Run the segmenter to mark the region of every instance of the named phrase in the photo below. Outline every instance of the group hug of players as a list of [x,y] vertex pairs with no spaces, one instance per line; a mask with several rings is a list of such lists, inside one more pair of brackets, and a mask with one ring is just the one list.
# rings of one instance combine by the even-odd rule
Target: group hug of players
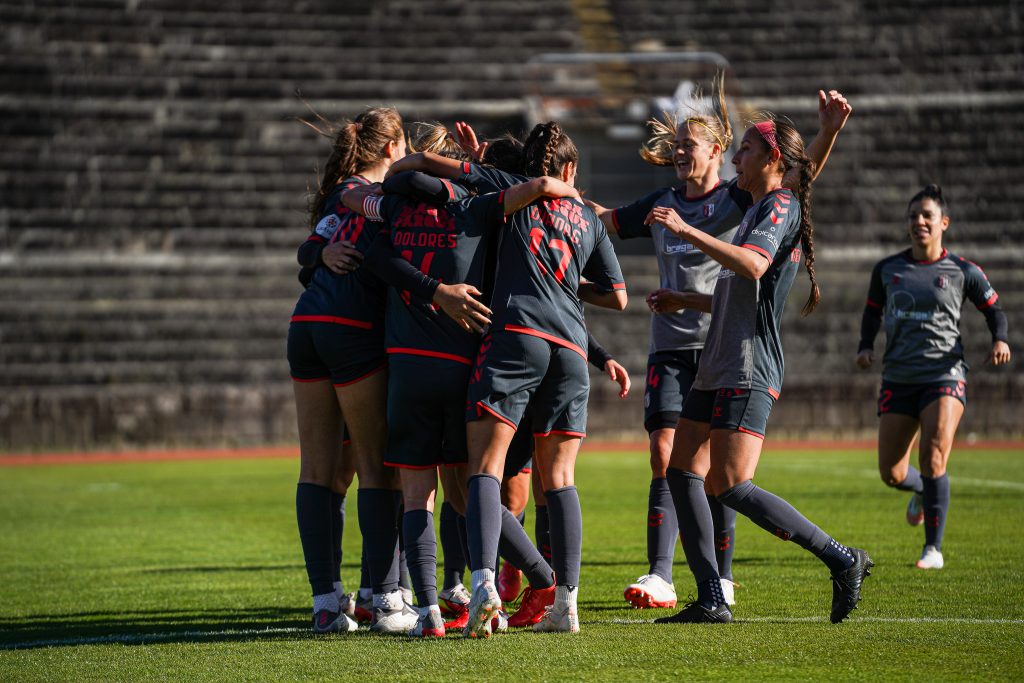
[[[324,119],[309,124],[333,141],[310,211],[310,235],[299,251],[303,290],[290,321],[288,354],[297,407],[301,460],[295,507],[312,595],[314,632],[346,632],[365,620],[377,632],[436,638],[457,627],[472,639],[517,626],[550,632],[577,632],[583,517],[574,481],[574,464],[585,431],[589,390],[588,359],[629,392],[629,375],[586,331],[583,303],[622,311],[628,297],[609,234],[655,241],[661,287],[645,297],[653,316],[643,419],[650,438],[652,476],[647,520],[648,572],[625,589],[625,599],[639,609],[676,606],[671,567],[678,536],[696,584],[696,600],[657,623],[729,623],[736,600],[731,565],[736,513],[812,553],[828,567],[833,587],[830,621],[840,623],[855,609],[873,562],[866,551],[845,545],[807,519],[792,504],[752,483],[772,406],[782,390],[783,358],[779,329],[786,298],[803,261],[812,284],[804,315],[818,304],[810,191],[852,109],[839,92],[818,92],[820,131],[807,148],[790,120],[765,113],[749,126],[732,157],[736,178],[722,181],[718,173],[734,141],[720,77],[708,110],[651,122],[653,135],[640,151],[646,162],[675,168],[680,187],[663,188],[615,210],[581,198],[575,187],[578,149],[555,122],[537,125],[523,142],[510,136],[480,143],[469,125],[421,125],[408,156],[402,119],[394,109],[374,108],[339,126]],[[875,337],[884,319],[887,338],[880,397],[879,466],[884,483],[912,493],[906,520],[926,528],[919,568],[942,568],[941,544],[950,495],[945,466],[966,400],[966,370],[958,327],[965,296],[983,312],[994,340],[987,362],[1008,363],[1007,322],[980,267],[943,249],[941,239],[951,220],[940,189],[930,185],[910,199],[907,214],[910,248],[877,263],[871,275],[857,364],[869,367]],[[345,594],[340,577],[344,500],[354,472],[358,479],[358,520],[364,543],[359,594]],[[538,543],[503,502],[503,480],[522,482],[532,462]],[[438,593],[434,508],[439,477],[444,491],[441,531],[446,583]],[[909,464],[911,450],[920,431],[920,471]],[[502,607],[515,602],[523,576],[528,584],[510,616]],[[463,562],[473,576],[469,591],[462,584]]]

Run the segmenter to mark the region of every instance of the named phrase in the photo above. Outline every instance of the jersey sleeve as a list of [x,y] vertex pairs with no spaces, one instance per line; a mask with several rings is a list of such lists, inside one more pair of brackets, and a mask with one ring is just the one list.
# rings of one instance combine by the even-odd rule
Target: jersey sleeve
[[794,196],[789,191],[775,192],[765,197],[760,203],[753,220],[740,246],[751,250],[767,258],[769,262],[773,261],[782,241],[792,228],[793,220],[798,215],[798,205]]
[[480,225],[490,228],[505,224],[504,205],[504,191],[497,191],[475,197],[468,200],[467,209],[470,219]]
[[886,298],[886,294],[882,280],[881,272],[882,268],[882,262],[878,262],[873,268],[870,278],[866,303],[866,307],[879,311],[883,309]]
[[587,353],[588,361],[598,369],[603,370],[606,363],[614,357],[605,349],[600,344],[593,336],[588,329],[587,334]]
[[645,224],[644,220],[662,196],[667,192],[672,191],[668,188],[663,188],[653,192],[630,204],[613,210],[612,217],[618,236],[622,239],[627,239],[641,237],[651,238],[650,226]]
[[626,287],[622,273],[610,240],[602,224],[598,222],[601,227],[600,237],[594,250],[582,270],[582,276],[605,291],[624,290]]
[[465,198],[469,196],[469,192],[465,187],[453,183],[449,180],[435,177],[421,172],[411,171],[397,174],[387,179],[382,186],[385,193],[403,195],[436,205],[440,205]]
[[965,276],[964,284],[965,294],[979,310],[984,310],[993,306],[999,299],[997,292],[992,287],[982,269],[973,262],[962,260],[961,265]]
[[483,194],[500,191],[529,180],[528,177],[505,172],[498,169],[464,161],[462,168],[462,175],[457,179],[458,183],[467,185],[473,188],[478,192]]

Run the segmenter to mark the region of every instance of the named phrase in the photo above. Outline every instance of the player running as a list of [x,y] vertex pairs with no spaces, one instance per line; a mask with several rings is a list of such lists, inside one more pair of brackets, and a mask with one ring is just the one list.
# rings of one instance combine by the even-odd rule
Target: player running
[[[689,225],[719,240],[730,242],[752,201],[751,195],[739,187],[736,180],[722,181],[719,172],[733,138],[724,91],[724,77],[719,73],[712,88],[719,110],[691,111],[685,120],[650,121],[655,134],[641,150],[641,156],[652,165],[674,166],[681,188],[662,188],[629,205],[611,210],[592,203],[610,233],[625,239],[644,237],[654,240],[661,285],[646,300],[653,314],[644,406],[644,425],[649,435],[652,476],[647,513],[647,550],[649,570],[624,590],[624,598],[636,608],[675,607],[677,600],[672,573],[678,527],[666,474],[681,409],[696,376],[710,321],[711,297],[721,266],[718,262],[659,224],[649,225],[644,221],[655,206],[672,208]],[[825,163],[836,138],[852,110],[840,92],[818,92],[819,133],[807,150],[816,174]],[[736,513],[708,493],[708,504],[712,512],[717,564],[726,603],[735,604],[732,568]],[[783,178],[786,187],[798,187],[799,176],[794,172]],[[709,442],[699,445],[706,460]]]
[[[1006,317],[998,302],[998,295],[979,266],[943,249],[943,236],[951,221],[940,187],[931,184],[916,194],[908,204],[907,219],[911,248],[877,262],[872,271],[866,307],[863,314],[857,365],[864,370],[872,366],[874,339],[884,318],[886,337],[879,405],[878,465],[882,480],[889,486],[912,493],[905,518],[913,526],[924,524],[924,546],[916,567],[923,569],[943,569],[942,542],[950,498],[947,465],[955,434],[966,405],[966,379],[968,369],[958,328],[962,306],[967,298],[983,313],[993,341],[985,362],[999,367],[1011,360]],[[920,430],[919,470],[909,464],[910,453]]]
[[[687,224],[673,206],[657,206],[647,215],[648,224],[659,224],[721,264],[714,292],[707,338],[693,386],[683,404],[667,475],[688,564],[697,582],[697,599],[675,615],[655,620],[659,623],[726,623],[732,621],[718,571],[714,548],[713,523],[705,488],[723,504],[747,516],[759,526],[814,553],[830,569],[834,588],[830,620],[839,623],[858,605],[863,581],[874,563],[865,551],[841,545],[786,502],[751,482],[760,457],[769,413],[781,390],[784,366],[780,332],[782,312],[801,259],[805,258],[812,291],[802,313],[810,314],[820,299],[814,271],[813,229],[810,200],[813,165],[794,126],[786,119],[767,118],[747,130],[733,159],[737,172],[736,187],[750,193],[753,203],[729,243]],[[799,185],[795,194],[784,186],[785,175],[799,173]],[[710,450],[703,446],[710,438]]]

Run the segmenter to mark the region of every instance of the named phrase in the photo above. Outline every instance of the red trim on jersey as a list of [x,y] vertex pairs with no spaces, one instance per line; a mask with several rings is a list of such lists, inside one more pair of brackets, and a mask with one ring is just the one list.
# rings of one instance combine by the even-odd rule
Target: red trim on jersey
[[385,466],[403,469],[422,471],[435,469],[439,466],[438,464],[428,465],[412,465],[390,462],[386,460],[382,462]]
[[578,353],[585,359],[587,359],[587,354],[582,348],[568,341],[532,328],[513,325],[505,325],[504,330],[517,333],[538,337],[569,349]]
[[525,467],[520,470],[520,474],[528,474],[532,473],[532,469],[533,468]]
[[321,242],[325,242],[326,240],[324,238],[317,234],[311,234],[307,239],[307,241]]
[[743,248],[747,248],[760,254],[766,258],[770,261],[772,260],[772,257],[768,251],[759,246],[749,243],[741,245]]
[[999,298],[997,292],[985,302],[981,305],[977,307],[979,311],[980,310],[984,310],[992,306]]
[[736,430],[740,432],[752,435],[760,439],[764,440],[765,436],[756,432],[746,429],[742,427],[737,427]]
[[612,290],[625,290],[626,288],[626,284],[624,283],[613,283],[612,286]]
[[552,431],[541,433],[534,433],[533,436],[536,437],[546,437],[552,435],[565,435],[582,438],[586,436],[586,432],[579,432],[563,430],[550,430]]
[[621,226],[617,218],[617,213],[619,209],[615,209],[611,211],[612,215],[612,221],[617,233],[621,230]]
[[517,430],[518,426],[509,419],[488,406],[481,401],[478,401],[476,406],[478,415],[480,414],[481,410],[485,411],[504,423]]
[[379,367],[357,378],[350,381],[334,384],[335,388],[348,386],[359,382],[383,370],[387,369],[388,365],[385,363]]
[[697,196],[691,197],[687,196],[684,190],[682,199],[688,202],[692,202],[701,201],[707,198],[717,190],[722,183],[721,178],[712,189],[704,193]]
[[461,166],[461,172],[464,174],[469,174],[471,171],[471,164],[468,162],[463,162]]
[[473,365],[473,359],[456,355],[434,351],[402,347],[388,347],[385,351],[389,354],[401,354],[430,357],[454,361],[468,365]]
[[866,301],[866,305],[872,308],[876,309],[880,309],[882,308],[882,304],[874,302],[869,297]]
[[502,212],[503,216],[507,216],[511,214],[505,211],[504,204],[504,197],[506,190],[501,190],[498,197],[497,201],[502,207]]
[[299,383],[312,383],[326,381],[330,381],[331,378],[329,376],[325,377],[309,379],[303,378],[298,378],[292,375],[291,377],[293,381]]
[[767,393],[771,396],[777,401],[780,395],[780,392],[775,390],[771,388],[767,388]]
[[290,320],[292,322],[321,322],[346,325],[368,330],[373,328],[372,323],[334,316],[314,315],[293,315]]
[[908,251],[908,259],[912,262],[917,264],[928,265],[936,263],[947,257],[948,251],[944,248],[940,256],[933,260],[918,260],[913,258],[912,251]]
[[453,200],[455,195],[453,187],[451,182],[447,179],[441,178],[440,180],[446,188],[449,196],[449,201]]

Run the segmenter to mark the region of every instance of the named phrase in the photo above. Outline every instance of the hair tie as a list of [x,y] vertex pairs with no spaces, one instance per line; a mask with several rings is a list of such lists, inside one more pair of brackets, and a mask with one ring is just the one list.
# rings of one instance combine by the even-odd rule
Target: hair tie
[[359,132],[363,129],[363,124],[360,122],[353,122],[353,129],[355,132]]
[[726,146],[722,140],[716,132],[700,120],[692,118],[686,120],[686,124],[694,123],[703,127],[711,133],[715,138],[718,142],[723,153],[725,152]]
[[776,134],[776,128],[774,122],[770,121],[764,121],[754,124],[754,126],[771,149],[778,151],[780,151],[777,143]]

